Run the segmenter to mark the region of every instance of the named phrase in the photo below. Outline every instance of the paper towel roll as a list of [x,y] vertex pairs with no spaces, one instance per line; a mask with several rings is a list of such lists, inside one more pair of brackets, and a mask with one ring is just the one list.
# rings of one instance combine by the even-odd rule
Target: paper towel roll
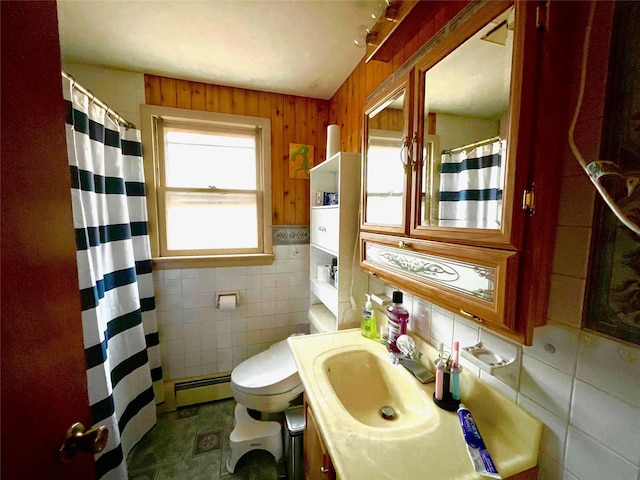
[[340,151],[341,146],[340,133],[340,125],[332,124],[327,127],[327,150],[326,157],[327,159],[331,157]]
[[221,295],[219,298],[219,309],[222,310],[235,310],[236,306],[236,295],[234,294],[230,294],[228,295]]

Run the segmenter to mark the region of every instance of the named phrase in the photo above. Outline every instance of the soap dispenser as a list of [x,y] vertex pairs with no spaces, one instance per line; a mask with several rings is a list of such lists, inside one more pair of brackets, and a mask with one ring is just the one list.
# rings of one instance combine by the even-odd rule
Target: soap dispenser
[[366,300],[365,306],[362,312],[361,331],[362,336],[366,338],[373,339],[377,339],[377,330],[375,316],[375,312],[372,306],[370,294],[365,294]]

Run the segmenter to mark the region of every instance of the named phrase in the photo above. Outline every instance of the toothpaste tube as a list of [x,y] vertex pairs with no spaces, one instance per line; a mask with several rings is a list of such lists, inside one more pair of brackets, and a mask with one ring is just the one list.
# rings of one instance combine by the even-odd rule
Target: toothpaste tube
[[461,425],[468,453],[476,472],[483,476],[498,479],[502,478],[499,474],[495,465],[485,445],[470,411],[461,403],[457,412]]

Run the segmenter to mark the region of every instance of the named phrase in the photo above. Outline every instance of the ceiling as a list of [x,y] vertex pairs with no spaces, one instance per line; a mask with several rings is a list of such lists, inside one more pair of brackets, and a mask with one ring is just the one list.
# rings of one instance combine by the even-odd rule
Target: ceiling
[[364,56],[365,49],[353,45],[358,25],[372,26],[375,22],[371,15],[381,2],[373,0],[82,0],[57,0],[62,60],[69,63],[81,63],[256,90],[326,99],[330,99]]

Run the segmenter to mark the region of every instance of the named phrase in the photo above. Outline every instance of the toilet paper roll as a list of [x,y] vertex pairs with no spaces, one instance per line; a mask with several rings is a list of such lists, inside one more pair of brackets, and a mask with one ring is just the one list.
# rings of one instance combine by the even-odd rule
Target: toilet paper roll
[[331,268],[331,265],[327,264],[325,265],[318,265],[317,268],[317,277],[318,281],[324,282],[328,282],[329,280],[329,276]]
[[340,151],[341,146],[340,133],[340,125],[332,124],[327,127],[327,148],[326,157],[327,159],[331,157]]
[[236,306],[236,296],[234,295],[221,295],[219,298],[219,309],[222,310],[235,310]]

